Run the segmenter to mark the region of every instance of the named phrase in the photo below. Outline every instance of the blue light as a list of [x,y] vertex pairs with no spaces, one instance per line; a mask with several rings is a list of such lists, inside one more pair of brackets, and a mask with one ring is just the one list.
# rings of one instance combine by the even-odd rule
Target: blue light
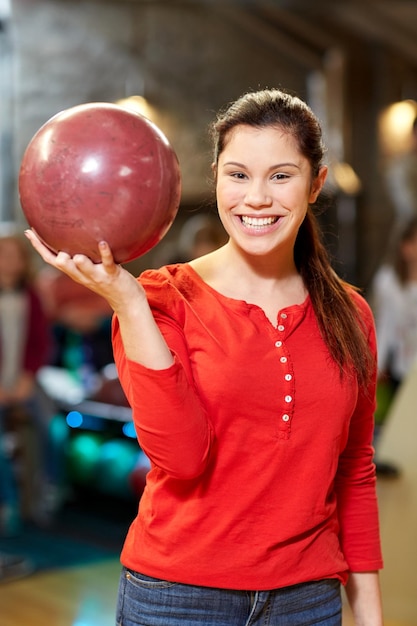
[[129,438],[136,439],[136,433],[135,428],[133,422],[127,422],[123,425],[122,430],[124,435]]
[[67,414],[66,419],[66,421],[69,427],[74,428],[79,428],[83,423],[83,418],[82,414],[78,411],[71,411]]

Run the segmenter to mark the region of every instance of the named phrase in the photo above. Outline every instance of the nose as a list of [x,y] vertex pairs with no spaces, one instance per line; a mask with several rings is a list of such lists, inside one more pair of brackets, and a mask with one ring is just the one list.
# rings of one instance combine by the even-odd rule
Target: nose
[[261,208],[265,207],[270,206],[272,202],[272,198],[269,192],[267,185],[264,181],[258,180],[251,180],[248,185],[247,190],[246,188],[245,203],[246,205],[255,208]]

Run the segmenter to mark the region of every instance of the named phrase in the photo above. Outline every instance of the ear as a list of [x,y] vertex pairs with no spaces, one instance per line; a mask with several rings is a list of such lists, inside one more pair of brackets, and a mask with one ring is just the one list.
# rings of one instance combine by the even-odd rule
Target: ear
[[325,183],[327,176],[328,170],[328,166],[322,166],[319,171],[315,179],[313,180],[310,192],[309,201],[310,204],[314,204],[316,201]]
[[217,164],[218,163],[214,162],[211,164],[211,168],[213,176],[214,181],[217,181]]

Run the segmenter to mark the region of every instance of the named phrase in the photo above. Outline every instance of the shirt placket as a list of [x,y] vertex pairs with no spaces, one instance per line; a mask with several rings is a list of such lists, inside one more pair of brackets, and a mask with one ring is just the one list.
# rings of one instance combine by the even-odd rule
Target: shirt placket
[[277,332],[278,336],[275,342],[275,347],[278,352],[279,363],[278,384],[279,393],[278,402],[278,433],[280,438],[286,439],[290,438],[292,421],[294,411],[294,396],[295,392],[294,381],[294,375],[291,360],[287,349],[285,340],[291,323],[290,315],[285,312],[280,312],[278,318]]

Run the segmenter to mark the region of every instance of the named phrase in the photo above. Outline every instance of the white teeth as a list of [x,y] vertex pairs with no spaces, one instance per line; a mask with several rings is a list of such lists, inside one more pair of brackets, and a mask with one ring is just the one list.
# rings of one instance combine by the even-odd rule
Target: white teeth
[[258,228],[264,227],[272,224],[276,222],[280,218],[276,217],[257,217],[241,216],[241,221],[247,226]]

